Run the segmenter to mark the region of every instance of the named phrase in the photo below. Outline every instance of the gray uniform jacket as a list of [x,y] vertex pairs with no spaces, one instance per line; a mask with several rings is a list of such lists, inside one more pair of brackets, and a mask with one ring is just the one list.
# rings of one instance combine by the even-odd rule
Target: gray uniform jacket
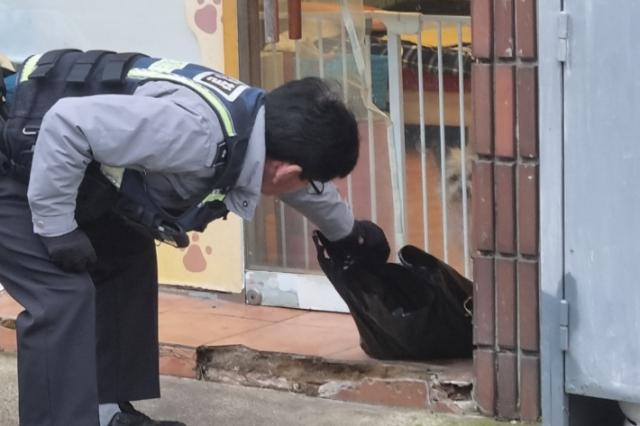
[[[77,227],[74,215],[77,192],[87,166],[92,159],[110,167],[123,167],[144,171],[147,177],[147,186],[155,201],[165,208],[182,208],[209,190],[210,177],[216,172],[212,165],[216,154],[217,144],[223,140],[223,134],[216,114],[200,96],[186,87],[168,82],[148,82],[137,89],[133,95],[101,95],[78,98],[65,98],[57,102],[44,117],[35,149],[28,192],[28,198],[33,217],[34,231],[39,235],[51,237],[66,234]],[[347,236],[352,229],[354,220],[352,212],[333,184],[326,184],[322,195],[311,195],[305,190],[279,195],[280,199],[303,214],[332,241]],[[236,183],[224,200],[228,209],[246,220],[251,220],[259,200],[265,159],[264,107],[259,111],[251,136],[242,171]]]

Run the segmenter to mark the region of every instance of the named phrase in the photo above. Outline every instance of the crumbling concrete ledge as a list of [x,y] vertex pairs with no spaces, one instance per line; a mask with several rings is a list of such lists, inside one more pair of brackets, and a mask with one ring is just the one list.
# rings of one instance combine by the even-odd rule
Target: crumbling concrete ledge
[[196,375],[199,380],[280,390],[330,399],[391,406],[426,409],[435,412],[458,414],[477,414],[477,407],[472,395],[473,376],[471,360],[436,363],[420,363],[369,361],[341,361],[312,356],[295,355],[283,353],[256,351],[241,345],[226,346],[202,346],[196,349]]

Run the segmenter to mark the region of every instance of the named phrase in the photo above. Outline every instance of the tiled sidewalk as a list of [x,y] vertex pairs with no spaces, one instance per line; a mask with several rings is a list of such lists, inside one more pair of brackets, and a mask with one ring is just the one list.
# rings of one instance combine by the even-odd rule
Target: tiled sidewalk
[[[316,356],[335,361],[325,364],[332,365],[341,361],[357,361],[371,359],[359,348],[359,336],[354,322],[350,315],[256,306],[230,302],[212,297],[198,297],[183,291],[175,291],[163,289],[159,297],[160,374],[189,378],[202,378],[197,374],[202,366],[196,366],[196,348],[201,345],[214,346],[241,345],[260,351]],[[421,408],[433,411],[458,414],[473,413],[475,405],[469,392],[460,399],[455,388],[461,384],[469,389],[473,380],[473,368],[472,359],[408,365],[414,372],[392,378],[385,375],[364,375],[358,379],[341,376],[336,383],[331,383],[335,392],[319,395],[325,398],[394,406]],[[265,383],[261,382],[251,365],[251,374],[233,368],[219,371],[220,377],[212,380],[249,386],[269,387],[274,381],[281,385],[281,377],[267,377]],[[23,310],[6,292],[0,292],[0,319],[13,319]],[[16,352],[16,331],[5,327],[0,322],[0,351]],[[415,365],[419,365],[419,374],[415,376]],[[425,374],[438,380],[425,379]],[[370,366],[383,364],[364,362]],[[454,390],[451,396],[447,389]],[[360,371],[356,365],[354,372]],[[353,380],[345,384],[344,380]]]
[[240,344],[256,350],[281,352],[304,355],[313,355],[344,360],[368,358],[359,347],[359,336],[354,322],[350,315],[280,308],[253,306],[213,299],[205,299],[174,294],[160,293],[159,318],[160,342],[167,344],[176,344],[196,347],[200,345],[229,345]]
[[[205,298],[161,291],[159,299],[159,332],[161,345],[195,348],[201,345],[231,345],[240,344],[256,350],[282,352],[304,355],[312,355],[341,360],[356,360],[369,359],[360,348],[358,332],[350,315],[279,308],[253,306],[225,301],[213,298]],[[23,309],[5,292],[0,292],[0,318],[14,318]],[[4,341],[0,335],[0,342]]]

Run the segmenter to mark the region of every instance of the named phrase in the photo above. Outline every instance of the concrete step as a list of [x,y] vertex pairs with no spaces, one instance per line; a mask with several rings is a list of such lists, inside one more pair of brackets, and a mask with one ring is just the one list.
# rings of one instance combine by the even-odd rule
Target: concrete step
[[[135,407],[156,419],[176,419],[184,422],[189,426],[262,426],[266,425],[291,426],[500,426],[509,424],[475,416],[457,416],[442,414],[432,414],[425,410],[376,406],[314,398],[299,394],[242,386],[235,386],[205,381],[161,376],[162,399],[134,403]],[[18,426],[16,359],[14,355],[0,354],[0,426]]]

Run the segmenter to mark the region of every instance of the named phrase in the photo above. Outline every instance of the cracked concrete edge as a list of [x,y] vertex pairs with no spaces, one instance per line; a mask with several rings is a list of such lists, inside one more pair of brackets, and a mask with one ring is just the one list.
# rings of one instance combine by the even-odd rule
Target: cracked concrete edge
[[478,414],[477,406],[470,392],[471,384],[465,380],[457,380],[449,376],[439,380],[439,372],[408,365],[363,362],[326,360],[322,358],[257,351],[239,345],[223,347],[199,347],[197,351],[199,377],[206,381],[287,391],[328,399],[394,407],[405,407],[423,409],[435,412],[461,415]]
[[[407,419],[411,420],[405,425],[418,426],[505,426],[511,424],[523,424],[514,422],[503,422],[490,418],[483,417],[477,414],[470,414],[451,416],[438,412],[431,417],[429,421],[424,421],[425,417],[422,413],[432,412],[436,410],[428,410],[422,409],[417,411],[416,410],[414,415],[407,413]],[[255,383],[254,388],[262,388],[274,385],[279,387],[283,394],[295,394],[287,386],[284,381],[270,381],[261,382],[255,377],[249,375],[246,379]],[[329,394],[333,391],[350,386],[349,384],[335,382],[327,385],[323,388],[323,394]],[[184,354],[189,352],[182,352],[179,350],[194,350],[193,348],[177,347],[171,347],[171,352]],[[0,353],[0,357],[4,357],[15,358],[15,354],[7,353]],[[231,380],[236,376],[230,374],[229,379],[229,384],[238,384]],[[379,406],[377,409],[389,410],[394,408],[390,407]],[[208,381],[204,380],[196,380],[191,383],[205,383]],[[252,386],[238,386],[238,388],[249,388]],[[175,384],[189,383],[180,381]],[[191,360],[190,356],[186,356],[186,360]],[[540,426],[538,422],[531,425]],[[17,389],[11,392],[17,393]],[[162,380],[169,380],[169,377]],[[325,398],[316,398],[320,400]],[[370,407],[376,407],[369,404]]]

